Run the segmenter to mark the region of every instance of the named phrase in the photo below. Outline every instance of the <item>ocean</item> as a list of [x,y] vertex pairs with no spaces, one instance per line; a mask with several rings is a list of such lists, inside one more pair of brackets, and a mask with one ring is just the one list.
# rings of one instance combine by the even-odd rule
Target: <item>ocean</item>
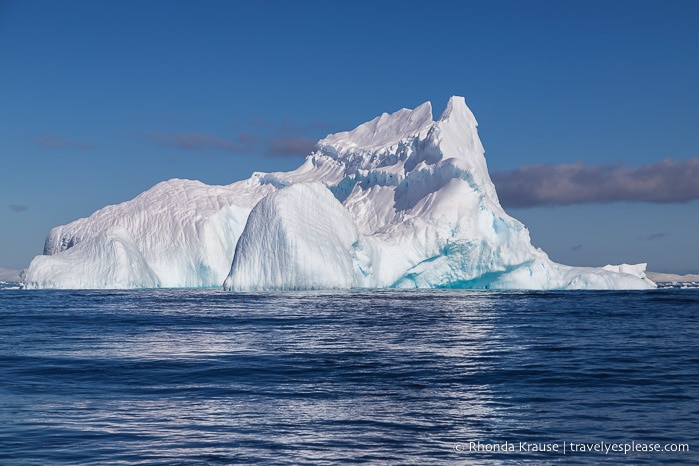
[[54,291],[0,290],[0,465],[204,464],[630,464],[699,464],[699,290],[664,289],[632,292],[367,291],[237,294],[216,290]]

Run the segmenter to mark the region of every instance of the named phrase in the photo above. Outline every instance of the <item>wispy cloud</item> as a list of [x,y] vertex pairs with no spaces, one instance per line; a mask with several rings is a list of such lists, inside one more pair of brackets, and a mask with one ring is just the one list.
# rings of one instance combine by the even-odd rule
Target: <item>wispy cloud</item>
[[307,155],[315,148],[316,140],[303,137],[283,137],[272,138],[268,140],[268,155],[273,156],[302,156]]
[[56,137],[52,136],[43,136],[36,140],[37,144],[42,147],[48,149],[73,149],[84,150],[91,149],[92,145],[90,142]]
[[10,204],[8,206],[10,210],[16,213],[20,213],[28,210],[28,206],[21,204]]
[[666,237],[670,236],[670,233],[666,232],[657,232],[659,233],[654,233],[641,238],[642,240],[647,241],[652,241],[666,238]]
[[300,125],[287,122],[277,124],[257,118],[252,118],[246,125],[246,130],[241,130],[234,135],[225,137],[217,134],[196,132],[152,132],[146,135],[151,140],[162,146],[194,151],[221,151],[236,154],[248,154],[269,157],[304,157],[313,151],[316,141],[326,133],[318,133],[331,129],[330,124],[316,123],[305,125]]
[[245,149],[245,145],[235,141],[211,134],[203,133],[165,133],[153,132],[148,134],[149,138],[161,145],[190,150],[197,150],[199,151],[213,149],[226,151],[234,153],[242,153]]
[[608,203],[620,201],[662,203],[683,203],[699,198],[699,158],[694,157],[684,161],[680,161],[668,158],[654,164],[650,164],[635,168],[618,165],[600,165],[586,166],[582,163],[559,165],[537,165],[521,167],[511,171],[492,173],[492,178],[503,206],[515,208],[593,203]]

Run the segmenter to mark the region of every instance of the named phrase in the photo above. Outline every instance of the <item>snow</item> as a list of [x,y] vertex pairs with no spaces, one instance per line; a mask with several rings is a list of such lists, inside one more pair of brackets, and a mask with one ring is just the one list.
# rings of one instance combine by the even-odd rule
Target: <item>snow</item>
[[52,230],[46,242],[45,255],[35,258],[24,277],[27,288],[57,287],[79,288],[218,287],[239,291],[368,288],[431,288],[435,287],[533,289],[640,289],[656,286],[645,277],[645,264],[582,268],[553,263],[544,252],[532,246],[526,227],[503,211],[489,175],[475,119],[462,97],[451,97],[440,119],[433,121],[431,103],[383,115],[346,132],[337,133],[322,139],[298,169],[283,173],[254,173],[250,179],[224,186],[210,186],[191,180],[172,180],[161,183],[130,201],[102,209],[89,217]]

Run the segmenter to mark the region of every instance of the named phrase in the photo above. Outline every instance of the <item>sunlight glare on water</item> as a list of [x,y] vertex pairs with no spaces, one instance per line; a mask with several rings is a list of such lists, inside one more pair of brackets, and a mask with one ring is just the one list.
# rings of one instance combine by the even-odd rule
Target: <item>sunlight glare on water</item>
[[555,453],[464,451],[469,442],[496,444],[526,442],[682,442],[696,449],[699,413],[699,316],[699,294],[691,291],[663,290],[648,292],[497,292],[441,290],[418,292],[381,291],[367,292],[235,294],[212,290],[102,291],[46,291],[2,290],[0,300],[0,464],[202,464],[335,464],[339,462],[403,464],[455,463],[506,464],[512,461],[584,464],[633,460],[633,464],[691,463],[692,453],[637,453],[630,457],[593,453],[559,454]]

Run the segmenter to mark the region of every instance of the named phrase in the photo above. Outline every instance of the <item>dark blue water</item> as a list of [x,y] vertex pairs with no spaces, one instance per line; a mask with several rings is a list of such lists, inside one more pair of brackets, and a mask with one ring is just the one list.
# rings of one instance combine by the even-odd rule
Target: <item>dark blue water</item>
[[[169,291],[79,292],[7,290],[0,292],[0,464],[517,464],[672,464],[696,462],[699,450],[699,290],[659,290],[648,292],[470,292],[464,291],[253,294],[239,295],[217,291]],[[690,451],[581,452],[579,444],[601,449],[657,448]]]

